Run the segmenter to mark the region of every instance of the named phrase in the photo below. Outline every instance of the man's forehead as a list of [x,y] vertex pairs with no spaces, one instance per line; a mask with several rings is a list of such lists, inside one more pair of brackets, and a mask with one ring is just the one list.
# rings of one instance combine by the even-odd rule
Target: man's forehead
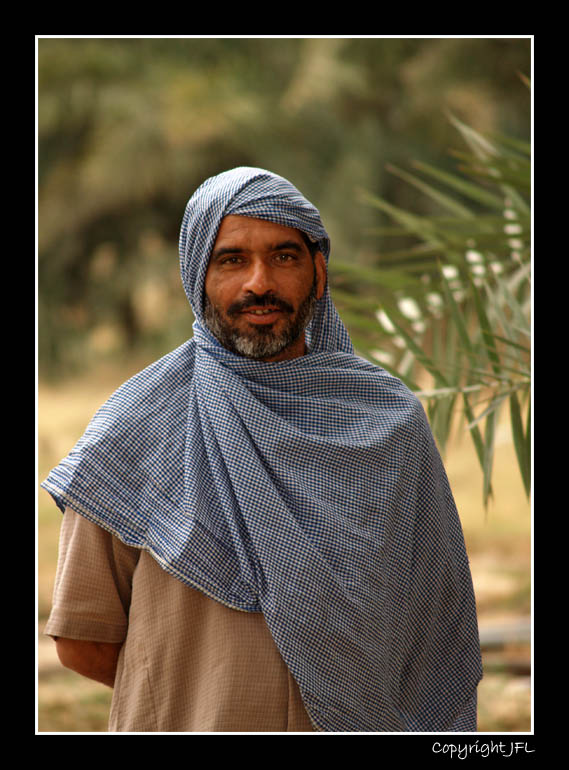
[[295,236],[302,239],[303,235],[300,230],[270,220],[238,215],[227,215],[221,220],[216,237],[216,241],[222,238],[240,235],[247,236],[257,236],[270,238],[274,234],[282,234],[290,237]]
[[297,229],[267,220],[235,215],[228,215],[222,219],[211,252],[211,257],[215,257],[220,251],[230,249],[241,249],[245,250],[251,247],[260,247],[270,250],[274,248],[282,248],[296,243],[300,251],[304,247],[311,251],[313,244],[307,234]]

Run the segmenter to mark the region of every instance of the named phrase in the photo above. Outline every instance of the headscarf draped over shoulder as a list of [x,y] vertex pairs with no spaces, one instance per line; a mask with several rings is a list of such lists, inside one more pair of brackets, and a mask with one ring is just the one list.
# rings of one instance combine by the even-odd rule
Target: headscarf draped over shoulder
[[68,506],[132,546],[146,550],[169,574],[235,610],[263,613],[280,653],[296,680],[315,729],[325,731],[376,732],[476,730],[475,701],[481,666],[475,603],[469,566],[456,507],[423,408],[407,387],[382,369],[357,356],[327,290],[307,331],[308,354],[292,360],[273,363],[254,361],[227,351],[207,329],[203,320],[203,290],[209,257],[222,217],[231,214],[261,218],[301,230],[317,243],[327,261],[331,245],[316,208],[288,181],[263,169],[237,168],[207,180],[189,200],[183,219],[179,243],[182,282],[196,319],[191,339],[123,384],[96,413],[79,442],[42,484],[63,511]]

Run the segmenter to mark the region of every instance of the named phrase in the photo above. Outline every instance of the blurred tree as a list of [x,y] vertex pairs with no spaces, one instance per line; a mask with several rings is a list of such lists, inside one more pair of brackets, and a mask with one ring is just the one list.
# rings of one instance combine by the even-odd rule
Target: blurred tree
[[[236,165],[262,165],[286,176],[319,206],[333,242],[332,284],[340,290],[345,283],[341,269],[335,276],[334,261],[356,261],[364,266],[375,266],[378,242],[371,230],[378,220],[377,210],[356,203],[354,189],[361,186],[401,207],[432,205],[416,198],[403,181],[383,172],[387,161],[401,166],[410,155],[432,163],[447,140],[439,119],[442,107],[450,109],[478,129],[499,128],[523,136],[527,128],[512,72],[529,70],[529,39],[187,38],[45,38],[38,41],[39,358],[41,376],[60,376],[78,366],[84,369],[106,355],[154,354],[178,345],[191,334],[191,314],[177,274],[177,233],[187,198],[206,177]],[[379,249],[389,246],[389,235],[380,236]]]

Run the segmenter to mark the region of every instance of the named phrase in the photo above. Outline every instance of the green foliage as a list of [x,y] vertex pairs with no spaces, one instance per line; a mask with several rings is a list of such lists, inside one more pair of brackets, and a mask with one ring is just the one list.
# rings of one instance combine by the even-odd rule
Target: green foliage
[[[456,174],[420,162],[413,165],[420,175],[391,167],[391,171],[429,197],[439,211],[436,215],[420,216],[367,193],[361,195],[365,201],[381,210],[400,227],[379,231],[403,237],[413,236],[418,242],[406,249],[382,253],[375,276],[380,283],[389,273],[390,296],[386,297],[378,317],[394,343],[390,358],[374,350],[371,338],[360,340],[368,356],[379,358],[384,366],[406,382],[424,400],[435,436],[444,451],[458,414],[471,435],[483,473],[483,499],[486,506],[490,496],[494,452],[500,409],[509,402],[511,429],[524,488],[529,497],[531,485],[531,375],[530,190],[531,184],[530,145],[501,136],[484,136],[451,115],[450,120],[465,141],[468,150],[452,153],[460,161]],[[349,293],[341,296],[348,309],[362,304]],[[362,280],[361,271],[346,268],[353,280]]]

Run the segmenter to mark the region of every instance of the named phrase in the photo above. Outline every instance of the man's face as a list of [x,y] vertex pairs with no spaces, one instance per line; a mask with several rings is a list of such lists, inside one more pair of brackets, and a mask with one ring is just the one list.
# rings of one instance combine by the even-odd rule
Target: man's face
[[299,230],[260,219],[231,215],[222,220],[213,249],[205,281],[205,318],[207,326],[225,347],[242,355],[265,361],[281,361],[303,355],[305,351],[304,331],[313,314],[315,302],[323,296],[326,283],[326,267],[323,255],[317,251],[314,260]]

